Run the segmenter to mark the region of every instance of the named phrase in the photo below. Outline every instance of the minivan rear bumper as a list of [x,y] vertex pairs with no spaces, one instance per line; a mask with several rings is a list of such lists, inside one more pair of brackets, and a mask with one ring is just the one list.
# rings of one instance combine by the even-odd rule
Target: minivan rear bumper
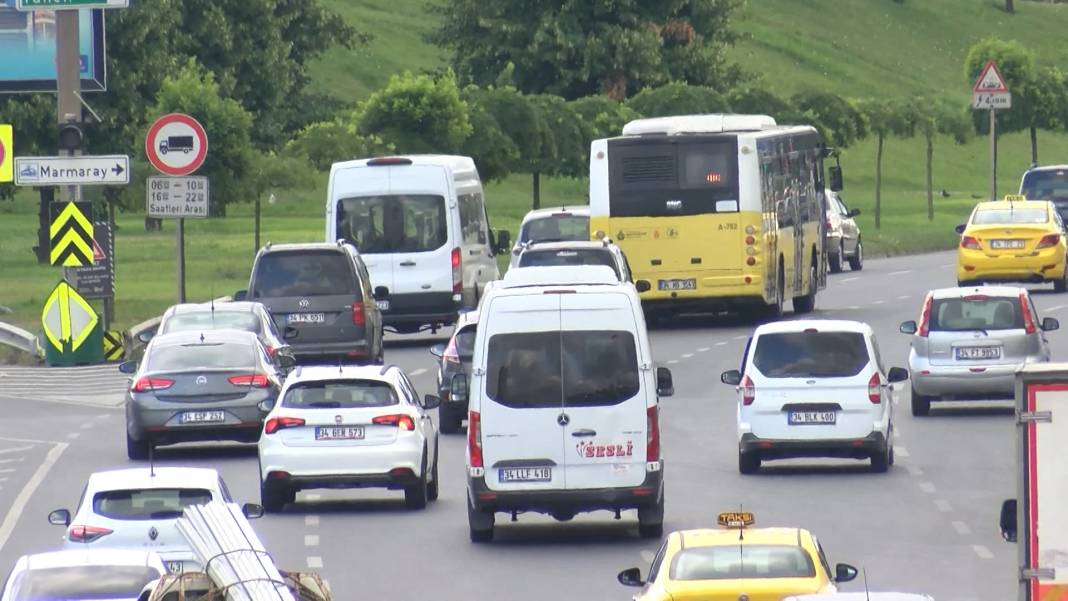
[[570,516],[577,513],[599,510],[621,510],[642,508],[655,506],[662,501],[664,492],[663,481],[663,462],[660,470],[646,473],[645,480],[637,487],[564,490],[495,491],[488,489],[484,477],[468,478],[468,492],[473,508],[480,511],[507,512],[516,511],[532,511],[545,514]]
[[440,324],[447,325],[455,323],[462,305],[461,301],[454,300],[454,294],[450,292],[429,292],[425,293],[390,294],[388,298],[390,305],[388,310],[382,311],[384,325],[411,325]]
[[739,443],[739,450],[742,454],[758,456],[762,459],[807,458],[826,457],[863,459],[886,451],[887,440],[882,432],[873,432],[866,437],[854,439],[790,440],[760,439],[751,433],[742,434]]

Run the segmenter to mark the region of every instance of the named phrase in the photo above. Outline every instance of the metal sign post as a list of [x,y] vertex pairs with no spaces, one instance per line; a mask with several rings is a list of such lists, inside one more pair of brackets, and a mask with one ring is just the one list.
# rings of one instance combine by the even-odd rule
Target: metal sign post
[[989,109],[989,126],[992,175],[991,180],[991,200],[997,200],[997,149],[996,126],[996,109],[1011,109],[1011,94],[1000,72],[993,61],[988,61],[981,72],[973,87],[973,100],[972,104],[974,109]]

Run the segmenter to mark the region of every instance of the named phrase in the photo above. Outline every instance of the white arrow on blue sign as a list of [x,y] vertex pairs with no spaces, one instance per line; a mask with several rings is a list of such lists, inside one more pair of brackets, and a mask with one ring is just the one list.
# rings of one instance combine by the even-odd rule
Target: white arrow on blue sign
[[81,185],[124,185],[129,183],[129,157],[124,155],[103,155],[97,156],[44,157],[16,157],[14,163],[15,185],[20,186]]

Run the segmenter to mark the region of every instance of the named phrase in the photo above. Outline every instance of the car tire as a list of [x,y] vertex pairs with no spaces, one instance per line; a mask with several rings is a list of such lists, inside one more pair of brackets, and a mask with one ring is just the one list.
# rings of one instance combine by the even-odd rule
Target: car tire
[[408,509],[417,510],[426,508],[428,498],[427,454],[424,449],[420,476],[414,484],[404,487],[405,504]]
[[260,490],[260,503],[265,512],[274,513],[281,512],[286,502],[287,498],[286,490],[281,485],[261,481]]
[[1063,293],[1068,291],[1068,266],[1066,266],[1064,277],[1054,281],[1054,291],[1058,293]]
[[831,254],[828,255],[829,271],[834,274],[843,272],[844,247],[840,243],[837,253]]
[[738,457],[738,469],[741,474],[755,474],[759,472],[761,465],[761,459],[759,455],[755,453],[744,453],[739,450]]
[[848,259],[851,271],[861,271],[863,267],[863,248],[861,240],[858,239],[856,248],[852,257]]
[[463,418],[463,414],[444,403],[438,406],[439,431],[444,434],[455,434],[460,432]]
[[133,439],[127,431],[126,440],[127,452],[129,460],[148,460],[151,454],[152,448],[151,440],[147,436],[142,440],[138,441]]
[[782,260],[780,258],[777,289],[775,302],[764,307],[762,312],[764,321],[768,322],[775,321],[782,319],[784,312],[785,297],[784,296],[784,288],[785,282],[784,277]]
[[638,510],[638,520],[639,536],[644,539],[656,538],[658,539],[663,536],[664,500],[662,496],[659,501],[654,505],[647,507],[640,507]]
[[893,451],[892,430],[888,430],[886,448],[876,452],[870,457],[871,465],[871,471],[874,473],[885,473],[893,463]]
[[439,484],[438,455],[436,445],[435,452],[435,459],[431,469],[430,480],[427,486],[427,497],[428,501],[435,501],[438,499],[440,490]]
[[806,314],[812,312],[815,308],[818,285],[817,284],[818,275],[815,263],[812,263],[810,271],[810,279],[809,290],[807,294],[803,296],[793,298],[793,302],[794,314]]
[[933,397],[918,394],[913,386],[911,389],[911,412],[913,416],[925,416],[929,415]]
[[467,504],[470,540],[474,543],[487,543],[493,541],[495,515],[491,512],[477,509],[472,506],[470,499],[468,499]]

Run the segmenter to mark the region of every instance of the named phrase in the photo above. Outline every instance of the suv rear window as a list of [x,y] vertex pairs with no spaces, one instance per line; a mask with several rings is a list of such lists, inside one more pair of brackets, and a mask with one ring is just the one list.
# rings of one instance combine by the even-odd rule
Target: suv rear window
[[309,409],[320,408],[334,408],[338,409],[388,406],[398,404],[398,398],[393,388],[389,383],[375,380],[332,380],[300,383],[288,389],[282,401],[282,407]]
[[142,519],[163,519],[180,517],[184,508],[191,506],[209,503],[212,499],[212,494],[209,490],[196,488],[155,488],[151,489],[101,491],[93,496],[93,510],[96,514],[115,519],[135,520]]
[[753,578],[810,578],[815,576],[815,569],[811,557],[801,547],[782,545],[757,545],[748,544],[736,546],[721,546],[693,547],[681,550],[673,559],[670,576],[672,580],[684,581]]
[[1010,297],[990,297],[981,295],[959,298],[936,299],[933,301],[929,327],[930,331],[956,331],[1022,329],[1024,327],[1022,314],[1019,308],[1019,299]]
[[539,408],[567,406],[595,406],[614,405],[635,396],[639,390],[639,376],[635,343],[631,333],[624,331],[551,331],[541,332],[498,334],[490,338],[487,354],[487,395],[502,405],[515,408]]
[[597,265],[611,267],[620,278],[617,264],[610,250],[606,249],[586,249],[527,249],[520,256],[518,264],[521,267],[544,266],[562,266]]
[[857,375],[869,362],[868,351],[863,334],[854,332],[828,332],[809,331],[801,332],[767,333],[757,337],[753,363],[760,373],[769,378],[801,378],[846,377]]
[[520,242],[537,241],[547,242],[552,241],[586,241],[590,240],[589,217],[566,214],[561,214],[533,219],[524,224],[520,233]]
[[447,242],[447,228],[445,199],[438,195],[383,195],[341,199],[338,204],[337,217],[337,235],[354,244],[361,254],[367,254],[426,252],[442,247]]
[[269,252],[262,254],[256,264],[256,270],[251,295],[255,298],[271,298],[301,296],[315,296],[349,294],[357,293],[358,289],[350,260],[343,251],[323,249]]
[[184,331],[208,329],[233,329],[259,333],[261,326],[259,318],[254,314],[247,312],[223,311],[208,311],[176,314],[167,319],[161,333],[167,333]]

